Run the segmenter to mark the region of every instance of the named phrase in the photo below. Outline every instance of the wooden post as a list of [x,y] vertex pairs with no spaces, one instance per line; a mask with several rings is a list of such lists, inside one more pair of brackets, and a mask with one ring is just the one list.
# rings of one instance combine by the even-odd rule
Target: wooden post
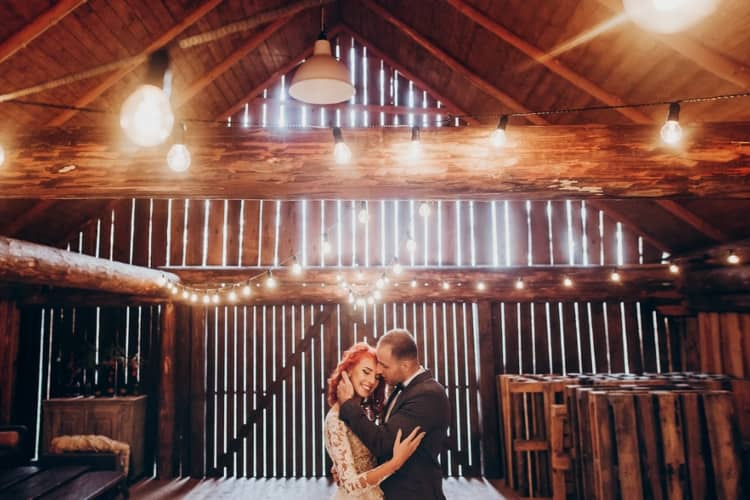
[[159,416],[158,431],[159,447],[158,452],[157,474],[160,479],[170,479],[175,477],[176,471],[174,464],[176,439],[175,430],[175,421],[176,417],[175,408],[176,375],[175,368],[175,328],[176,324],[175,305],[167,302],[162,308],[160,321],[161,339],[161,363],[158,411]]
[[482,461],[484,467],[483,476],[490,478],[502,478],[500,459],[500,453],[498,407],[499,403],[497,396],[495,378],[499,371],[497,366],[499,357],[493,331],[491,303],[483,300],[476,305],[476,314],[478,325],[480,368],[479,379],[479,388],[481,399]]
[[20,314],[15,302],[3,300],[0,304],[0,425],[11,424],[15,384],[19,342],[20,322]]

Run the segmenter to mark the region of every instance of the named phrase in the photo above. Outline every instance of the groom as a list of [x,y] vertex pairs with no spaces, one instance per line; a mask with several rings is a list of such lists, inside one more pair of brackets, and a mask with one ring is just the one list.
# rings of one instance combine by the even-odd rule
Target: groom
[[381,483],[386,500],[445,499],[442,489],[442,472],[437,456],[442,449],[450,417],[450,406],[444,389],[419,362],[416,343],[408,330],[394,329],[382,336],[377,343],[378,373],[393,390],[384,407],[384,417],[381,425],[377,425],[369,419],[360,406],[360,398],[356,396],[347,376],[338,387],[337,396],[341,404],[339,416],[373,453],[380,463],[390,458],[397,432],[401,428],[403,437],[407,435],[418,425],[426,434],[417,450],[402,468]]

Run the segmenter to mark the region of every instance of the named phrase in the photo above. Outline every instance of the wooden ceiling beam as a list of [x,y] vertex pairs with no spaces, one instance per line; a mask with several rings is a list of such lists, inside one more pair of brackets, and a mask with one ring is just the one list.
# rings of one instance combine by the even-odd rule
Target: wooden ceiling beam
[[598,210],[600,210],[619,222],[624,226],[643,238],[644,240],[663,252],[671,253],[671,248],[661,240],[645,231],[642,226],[641,221],[629,215],[627,212],[617,209],[612,202],[608,202],[604,200],[587,200],[587,205]]
[[673,200],[656,200],[657,205],[706,236],[719,242],[725,242],[729,240],[729,236],[724,232],[713,226],[693,212]]
[[[395,16],[389,11],[372,0],[358,0],[362,4],[388,22],[396,27],[405,35],[457,74],[488,95],[499,101],[511,111],[525,113],[530,111],[508,94],[498,89],[495,85],[476,74],[475,72],[424,37],[413,28]],[[538,125],[549,124],[544,118],[534,115],[524,117],[531,122]]]
[[373,56],[380,59],[393,68],[416,85],[429,93],[443,104],[448,112],[464,116],[463,120],[470,124],[475,125],[481,123],[468,112],[459,106],[449,98],[410,71],[402,64],[398,62],[383,52],[376,44],[357,33],[348,25],[344,25],[344,31],[362,45],[367,47],[368,52]]
[[[313,46],[309,44],[303,51],[292,58],[280,68],[275,71],[266,79],[261,83],[252,88],[245,96],[229,108],[215,117],[214,121],[223,121],[241,110],[246,104],[260,95],[263,90],[271,86],[275,83],[282,77],[294,69],[302,60],[307,58],[312,54]],[[342,30],[342,26],[339,24],[328,30],[327,33],[329,39],[334,37]]]
[[82,4],[87,0],[61,0],[56,3],[37,17],[23,28],[6,39],[0,45],[0,64],[12,56],[21,49],[25,47],[48,29],[55,25],[62,19]]
[[[161,35],[147,46],[139,55],[147,56],[167,45],[184,31],[202,18],[222,2],[222,0],[206,0],[190,12],[184,19]],[[85,107],[107,91],[139,65],[135,64],[120,69],[108,76],[98,84],[90,89],[74,103],[72,107]],[[76,114],[77,110],[66,110],[48,122],[46,126],[61,126]]]
[[107,260],[6,237],[0,237],[0,281],[20,284],[43,285],[66,288],[74,288],[104,292],[143,296],[147,295],[162,297],[167,295],[167,290],[157,282],[161,276],[165,276],[174,281],[180,281],[177,276],[157,270]]
[[9,156],[0,174],[0,198],[116,198],[139,197],[175,198],[196,197],[289,199],[312,198],[371,199],[375,198],[458,199],[484,199],[695,198],[700,197],[750,199],[750,150],[744,146],[750,134],[750,123],[709,123],[685,125],[685,133],[690,139],[682,150],[660,146],[657,126],[627,125],[598,125],[515,127],[500,155],[487,144],[490,127],[434,128],[422,130],[421,158],[410,160],[405,154],[411,136],[403,129],[347,129],[344,138],[354,154],[351,165],[343,167],[334,163],[330,130],[266,129],[206,125],[192,129],[190,139],[193,167],[182,174],[169,171],[164,163],[169,144],[132,152],[116,139],[121,131],[90,127],[64,130],[46,129],[12,138],[17,147]]
[[231,54],[201,77],[189,84],[187,88],[181,91],[177,92],[172,101],[174,109],[177,109],[188,101],[255,49],[267,40],[280,29],[287,24],[292,17],[291,14],[275,20],[263,29],[247,39],[241,46],[234,50]]
[[[446,0],[458,11],[488,31],[569,82],[591,96],[610,106],[619,106],[627,104],[619,98],[583,76],[574,71],[560,61],[549,56],[542,50],[513,33],[463,0]],[[622,108],[615,110],[636,123],[647,124],[653,121],[650,117],[637,109],[629,108]]]
[[[503,300],[522,301],[553,300],[589,300],[644,299],[673,301],[682,298],[679,291],[680,277],[669,272],[668,265],[630,265],[617,267],[622,279],[618,284],[610,280],[613,267],[583,266],[540,266],[501,268],[481,267],[476,268],[444,267],[405,267],[403,273],[397,276],[390,273],[390,282],[383,290],[382,302]],[[349,291],[340,285],[339,277],[349,284],[356,295],[366,296],[375,290],[372,285],[388,269],[377,267],[373,268],[306,268],[300,276],[294,275],[286,268],[273,270],[278,286],[274,288],[266,287],[262,279],[252,282],[250,297],[244,299],[240,289],[236,290],[241,301],[279,303],[295,302],[318,303],[347,303]],[[240,283],[263,272],[262,268],[165,267],[164,270],[179,276],[185,286],[214,287],[218,291],[221,284]],[[573,287],[565,287],[562,280],[567,276],[573,281]],[[515,284],[519,278],[524,282],[524,289],[518,289]],[[229,288],[225,287],[221,294],[227,302]],[[416,287],[411,286],[412,279],[416,281]],[[477,288],[481,281],[485,289]],[[448,283],[448,288],[444,288],[443,283]],[[214,294],[213,287],[208,293]]]
[[[648,33],[652,36],[693,62],[720,78],[734,84],[743,89],[750,89],[750,69],[745,65],[682,34],[664,34]],[[622,13],[622,3],[618,0],[597,0],[603,5],[614,12]]]
[[19,231],[54,204],[57,200],[49,199],[39,200],[30,208],[23,213],[6,224],[4,228],[0,229],[0,233],[6,236],[11,237],[15,236]]

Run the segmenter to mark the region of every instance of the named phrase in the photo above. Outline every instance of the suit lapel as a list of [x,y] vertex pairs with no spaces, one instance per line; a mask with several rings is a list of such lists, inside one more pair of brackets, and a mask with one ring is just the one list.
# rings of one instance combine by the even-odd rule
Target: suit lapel
[[401,391],[396,400],[390,416],[392,417],[398,410],[414,390],[418,386],[425,381],[432,378],[431,372],[425,369],[425,371],[414,378],[410,384]]

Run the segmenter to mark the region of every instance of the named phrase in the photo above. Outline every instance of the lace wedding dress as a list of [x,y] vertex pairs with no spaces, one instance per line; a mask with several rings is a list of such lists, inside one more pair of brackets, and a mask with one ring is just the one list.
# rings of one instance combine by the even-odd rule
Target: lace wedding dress
[[368,485],[365,480],[364,474],[377,466],[377,462],[369,450],[351,430],[339,419],[338,408],[332,408],[325,417],[325,446],[335,466],[339,480],[338,488],[332,499],[337,500],[384,500],[384,495],[379,485]]

